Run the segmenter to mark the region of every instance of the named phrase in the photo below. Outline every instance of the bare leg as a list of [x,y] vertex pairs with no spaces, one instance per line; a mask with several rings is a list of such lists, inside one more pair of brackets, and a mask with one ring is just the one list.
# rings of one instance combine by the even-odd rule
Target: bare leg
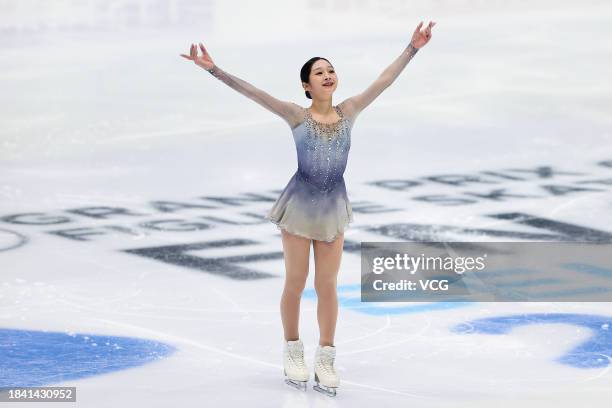
[[340,234],[331,244],[323,241],[313,241],[315,261],[315,287],[318,299],[317,314],[320,332],[319,344],[322,346],[333,346],[338,312],[337,285],[337,277],[340,265],[343,248],[344,238],[344,234]]
[[285,340],[290,341],[299,339],[299,324],[300,302],[308,274],[310,249],[310,239],[291,234],[281,229],[286,274],[285,277],[285,283],[280,305],[281,309],[281,315],[284,331]]

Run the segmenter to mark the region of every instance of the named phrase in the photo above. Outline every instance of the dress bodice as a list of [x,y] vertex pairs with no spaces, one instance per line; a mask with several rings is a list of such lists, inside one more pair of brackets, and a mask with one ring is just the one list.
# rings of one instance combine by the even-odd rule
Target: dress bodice
[[298,176],[303,180],[322,191],[332,191],[343,178],[351,143],[351,132],[352,124],[337,105],[333,107],[341,118],[337,122],[329,124],[320,122],[313,119],[309,109],[304,109],[304,120],[292,129],[297,152],[298,168]]

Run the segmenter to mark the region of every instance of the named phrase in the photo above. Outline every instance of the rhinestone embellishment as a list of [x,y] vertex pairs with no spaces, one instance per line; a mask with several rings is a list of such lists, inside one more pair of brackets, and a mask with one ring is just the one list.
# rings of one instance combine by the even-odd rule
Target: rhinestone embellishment
[[310,109],[306,109],[305,119],[306,125],[311,130],[313,134],[319,135],[323,137],[327,137],[330,142],[331,138],[337,136],[340,132],[345,126],[345,119],[343,113],[337,106],[333,106],[334,110],[337,112],[340,117],[340,119],[333,123],[327,123],[319,122],[314,119],[311,114]]
[[310,164],[308,175],[304,175],[304,180],[314,185],[321,192],[329,192],[333,190],[342,179],[342,175],[347,157],[343,158],[350,147],[350,131],[348,121],[339,107],[335,106],[334,107],[340,119],[333,123],[325,123],[316,121],[311,115],[309,109],[305,109],[305,115],[304,122],[306,129],[305,147],[308,153],[306,157],[306,162]]

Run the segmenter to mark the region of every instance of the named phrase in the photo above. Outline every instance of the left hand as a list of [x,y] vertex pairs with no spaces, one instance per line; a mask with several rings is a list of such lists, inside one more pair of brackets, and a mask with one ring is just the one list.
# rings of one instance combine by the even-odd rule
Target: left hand
[[415,30],[412,37],[411,42],[414,48],[420,49],[426,44],[428,43],[431,38],[431,29],[436,23],[431,21],[426,28],[422,32],[421,30],[422,24],[423,26],[423,21],[421,21]]

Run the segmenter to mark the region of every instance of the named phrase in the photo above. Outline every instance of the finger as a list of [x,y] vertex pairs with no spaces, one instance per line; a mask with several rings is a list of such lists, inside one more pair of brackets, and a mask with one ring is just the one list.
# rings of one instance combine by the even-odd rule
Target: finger
[[193,44],[191,44],[190,49],[190,55],[192,59],[194,56],[193,51],[194,53]]
[[422,27],[423,22],[421,21],[417,26],[414,32],[416,33],[420,32],[420,28]]
[[179,55],[185,58],[191,60],[191,57],[184,54],[181,54]]
[[201,49],[203,54],[206,55],[208,55],[208,53],[203,44],[201,43],[199,43]]

